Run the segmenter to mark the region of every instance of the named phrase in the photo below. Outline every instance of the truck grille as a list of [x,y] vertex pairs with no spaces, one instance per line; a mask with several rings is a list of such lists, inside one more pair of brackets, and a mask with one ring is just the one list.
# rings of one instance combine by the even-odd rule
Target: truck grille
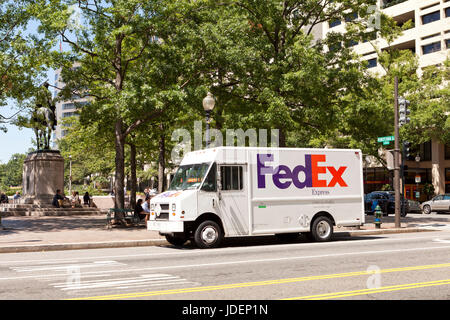
[[169,204],[160,204],[161,210],[161,212],[159,216],[157,216],[155,220],[169,220]]
[[158,218],[158,216],[154,219],[157,220],[169,220],[169,214],[168,212],[166,213],[161,212],[160,216]]

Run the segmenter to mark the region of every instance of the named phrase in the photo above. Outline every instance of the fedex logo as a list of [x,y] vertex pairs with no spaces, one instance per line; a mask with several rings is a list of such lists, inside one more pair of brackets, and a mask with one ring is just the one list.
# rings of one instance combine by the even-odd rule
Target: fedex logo
[[[284,165],[280,165],[275,168],[265,163],[267,163],[275,160],[273,154],[257,154],[257,170],[258,188],[266,188],[266,175],[272,175],[273,182],[278,188],[283,189],[290,187],[292,183],[299,189],[315,187],[334,187],[338,185],[342,187],[348,187],[342,176],[347,167],[343,166],[337,169],[331,166],[323,166],[318,163],[326,161],[326,155],[305,155],[305,164],[297,166],[291,170],[290,168]],[[332,179],[328,182],[318,176],[321,174],[325,174],[327,171],[331,173]],[[302,171],[304,174],[304,180],[300,181],[299,175]]]

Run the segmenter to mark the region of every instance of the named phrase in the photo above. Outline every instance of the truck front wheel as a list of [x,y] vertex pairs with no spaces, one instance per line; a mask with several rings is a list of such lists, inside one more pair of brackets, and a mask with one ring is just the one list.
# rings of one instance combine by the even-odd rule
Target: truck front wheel
[[331,239],[333,232],[333,224],[330,219],[324,216],[321,216],[314,220],[314,221],[311,228],[311,235],[314,240],[319,242],[323,242],[328,241]]
[[207,248],[213,248],[218,247],[223,239],[224,235],[222,229],[217,223],[213,221],[208,220],[203,222],[196,228],[194,236],[194,241],[197,246],[202,249]]
[[176,235],[172,235],[166,234],[165,237],[167,241],[171,244],[175,246],[181,246],[186,243],[187,240],[186,237],[182,236],[183,235],[178,236]]

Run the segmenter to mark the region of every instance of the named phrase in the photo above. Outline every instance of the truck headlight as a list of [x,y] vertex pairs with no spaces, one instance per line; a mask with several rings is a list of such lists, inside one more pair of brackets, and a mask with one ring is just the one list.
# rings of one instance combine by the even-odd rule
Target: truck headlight
[[154,210],[155,208],[155,204],[151,204],[150,207],[151,210]]
[[176,205],[174,202],[172,205],[172,211],[175,212],[176,210]]

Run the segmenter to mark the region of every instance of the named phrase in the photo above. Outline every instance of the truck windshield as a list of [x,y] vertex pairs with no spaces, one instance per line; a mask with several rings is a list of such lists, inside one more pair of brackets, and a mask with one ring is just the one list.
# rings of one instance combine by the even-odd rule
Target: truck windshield
[[179,190],[194,189],[198,188],[201,184],[208,170],[210,163],[202,163],[200,164],[195,164],[180,166],[175,174],[173,179],[170,185],[169,190]]

